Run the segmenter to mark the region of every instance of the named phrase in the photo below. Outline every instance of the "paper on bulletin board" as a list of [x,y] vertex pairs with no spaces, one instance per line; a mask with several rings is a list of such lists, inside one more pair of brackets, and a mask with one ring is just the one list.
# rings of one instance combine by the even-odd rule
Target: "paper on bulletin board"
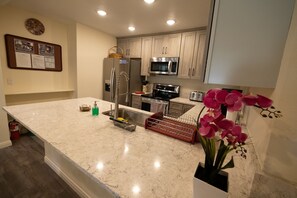
[[55,67],[55,60],[54,56],[45,56],[45,68],[47,68],[54,69]]
[[15,52],[16,60],[16,67],[26,68],[30,68],[32,67],[31,62],[31,54],[18,52]]
[[33,54],[32,55],[32,68],[39,69],[45,69],[45,61],[44,56]]

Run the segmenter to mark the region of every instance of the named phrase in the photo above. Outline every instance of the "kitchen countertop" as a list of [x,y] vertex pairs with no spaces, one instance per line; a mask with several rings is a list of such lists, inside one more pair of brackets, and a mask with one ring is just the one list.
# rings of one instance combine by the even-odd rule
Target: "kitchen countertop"
[[[40,138],[58,150],[65,156],[75,165],[95,179],[98,180],[115,194],[121,197],[187,197],[191,198],[193,191],[193,176],[199,161],[203,161],[204,157],[201,145],[197,144],[193,145],[150,131],[138,126],[135,132],[129,132],[114,126],[107,116],[100,114],[102,112],[110,109],[111,103],[93,98],[80,98],[67,100],[11,106],[3,107],[8,113]],[[249,197],[251,187],[253,182],[254,172],[259,168],[252,144],[247,145],[249,151],[246,160],[239,157],[235,157],[235,168],[228,170],[229,174],[229,197]],[[79,105],[86,104],[92,105],[94,100],[96,100],[100,111],[99,117],[92,117],[90,112],[79,112]],[[202,106],[197,105],[187,112],[188,116],[196,116],[199,112]],[[97,167],[100,162],[101,168]],[[151,114],[148,111],[143,113]],[[136,111],[142,110],[132,109]]]
[[195,106],[203,103],[201,102],[192,101],[187,98],[178,97],[176,98],[170,99],[171,102],[175,102],[185,104],[191,105],[195,105]]

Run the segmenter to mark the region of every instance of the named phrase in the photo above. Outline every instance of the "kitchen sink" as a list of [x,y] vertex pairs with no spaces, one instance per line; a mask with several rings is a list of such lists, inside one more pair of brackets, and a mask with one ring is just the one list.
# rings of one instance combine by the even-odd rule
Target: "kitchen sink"
[[[118,113],[118,117],[122,118],[128,122],[130,124],[138,125],[139,126],[144,127],[145,124],[145,120],[149,117],[149,115],[139,112],[123,108],[119,108]],[[102,114],[113,117],[112,116],[114,115],[114,110],[110,110],[108,111],[102,112]]]

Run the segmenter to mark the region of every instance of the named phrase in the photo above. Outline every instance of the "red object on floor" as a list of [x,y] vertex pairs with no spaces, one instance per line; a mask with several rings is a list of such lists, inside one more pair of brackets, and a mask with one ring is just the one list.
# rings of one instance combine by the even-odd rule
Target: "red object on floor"
[[20,133],[18,132],[11,132],[10,140],[11,138],[11,140],[15,140],[19,139],[20,135]]
[[20,135],[19,124],[17,121],[14,120],[9,122],[10,138],[11,140],[15,140],[19,139]]

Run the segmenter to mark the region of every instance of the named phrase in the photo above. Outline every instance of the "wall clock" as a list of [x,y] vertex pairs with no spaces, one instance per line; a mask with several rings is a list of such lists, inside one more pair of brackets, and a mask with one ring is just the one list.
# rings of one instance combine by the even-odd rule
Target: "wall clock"
[[32,18],[30,18],[25,21],[25,26],[27,30],[31,33],[35,35],[41,35],[45,32],[45,28],[43,24],[39,20]]

